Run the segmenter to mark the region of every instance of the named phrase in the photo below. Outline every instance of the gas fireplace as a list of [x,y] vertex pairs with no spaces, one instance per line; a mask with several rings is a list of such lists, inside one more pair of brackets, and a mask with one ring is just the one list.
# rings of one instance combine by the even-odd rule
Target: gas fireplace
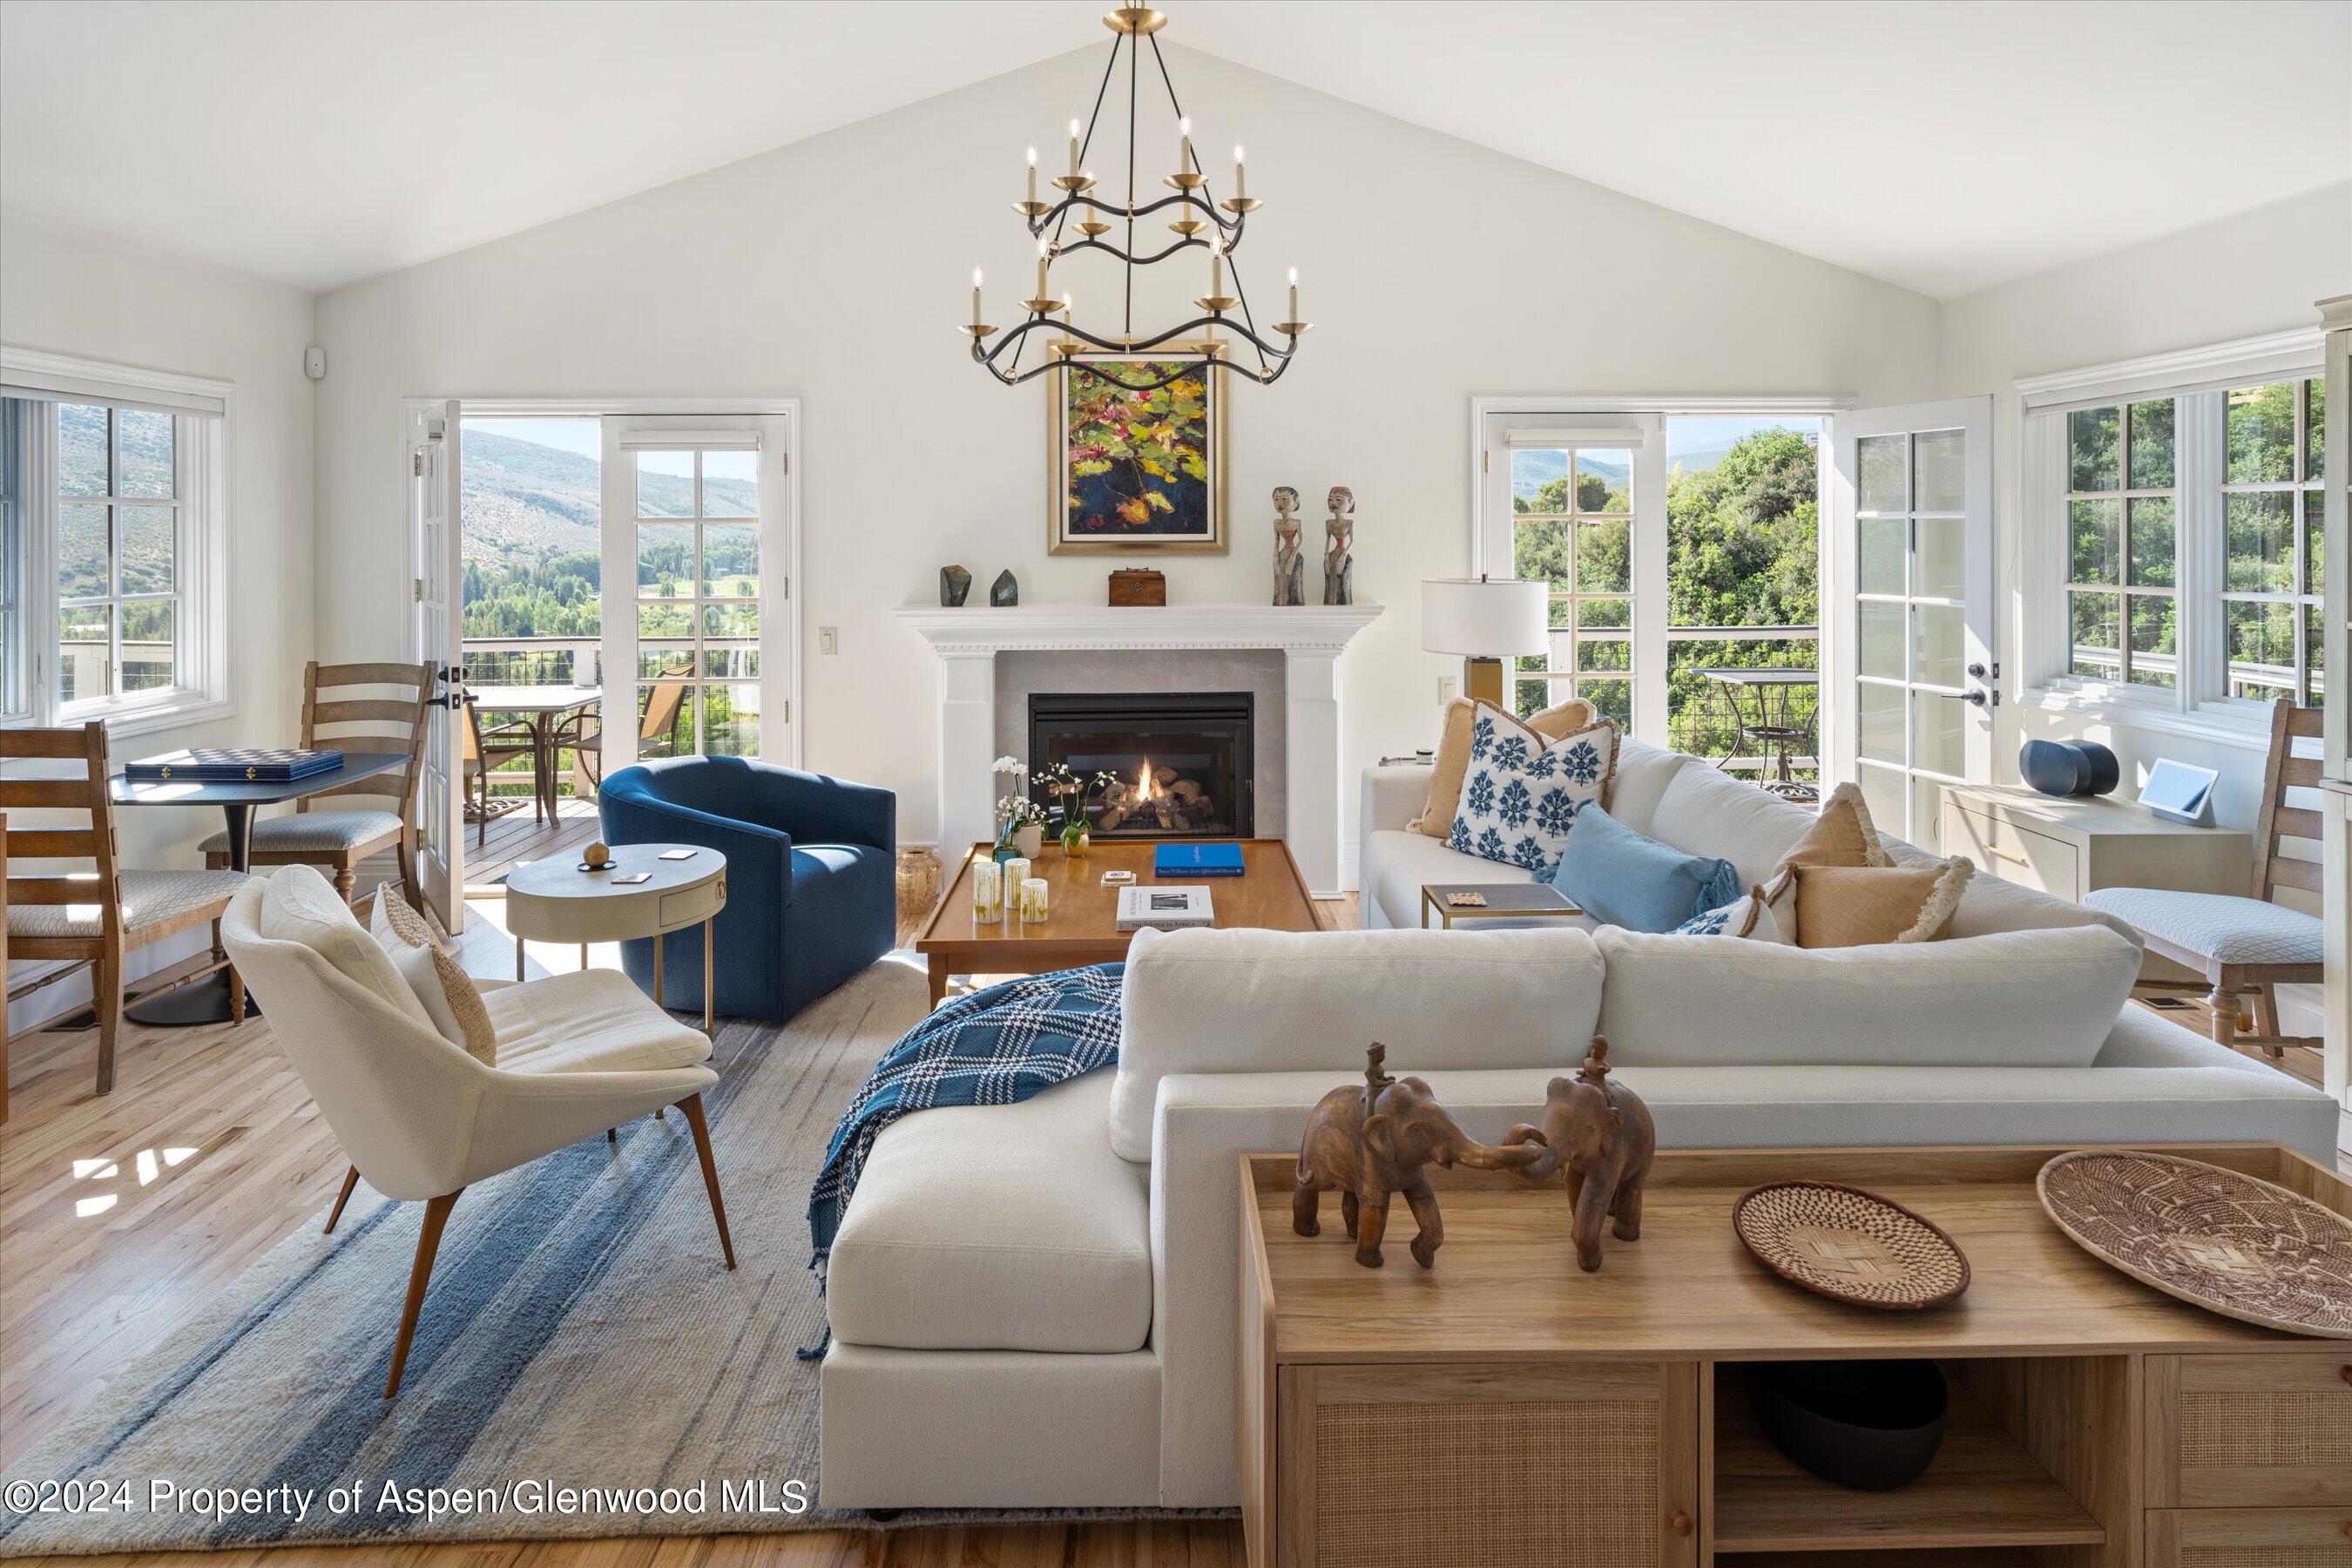
[[[1030,766],[1038,773],[1061,763],[1083,779],[1108,773],[1111,782],[1087,794],[1089,818],[1098,837],[1253,836],[1253,698],[1249,692],[1140,694],[1032,694],[1029,699]],[[1049,802],[1042,785],[1030,786],[1041,803]]]

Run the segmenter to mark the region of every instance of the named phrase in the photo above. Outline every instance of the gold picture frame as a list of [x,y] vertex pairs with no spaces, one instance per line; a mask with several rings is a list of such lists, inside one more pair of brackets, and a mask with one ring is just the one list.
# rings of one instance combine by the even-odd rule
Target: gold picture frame
[[[1048,554],[1229,553],[1226,454],[1227,416],[1223,375],[1204,369],[1154,394],[1126,395],[1100,377],[1066,372],[1041,377],[1048,391]],[[1105,399],[1149,399],[1156,414],[1178,413],[1173,427],[1140,444],[1118,437],[1113,455],[1099,451],[1074,460],[1074,433],[1083,440],[1088,426],[1104,425]],[[1170,363],[1146,355],[1084,353],[1069,359],[1109,365]],[[1222,351],[1223,344],[1185,343],[1169,346],[1183,354]],[[1073,472],[1095,462],[1106,465],[1090,472]],[[1192,396],[1186,396],[1187,380],[1197,384]],[[1184,414],[1197,397],[1198,414]],[[1191,471],[1196,456],[1201,472]]]

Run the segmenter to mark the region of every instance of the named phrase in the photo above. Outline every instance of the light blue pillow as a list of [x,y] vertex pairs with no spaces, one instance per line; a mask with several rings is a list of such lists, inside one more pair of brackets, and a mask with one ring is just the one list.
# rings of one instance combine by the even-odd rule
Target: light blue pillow
[[1616,822],[1596,803],[1579,811],[1551,882],[1563,895],[1601,923],[1643,932],[1670,932],[1699,914],[1733,902],[1743,891],[1737,868],[1728,860],[1691,856]]

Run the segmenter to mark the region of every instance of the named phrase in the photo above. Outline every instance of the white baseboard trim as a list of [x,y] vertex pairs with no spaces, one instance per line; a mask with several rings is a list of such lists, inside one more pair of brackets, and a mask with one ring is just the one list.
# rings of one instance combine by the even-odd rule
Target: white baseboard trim
[[[8,1007],[5,1026],[11,1037],[29,1031],[89,1005],[91,998],[91,973],[86,967],[82,972],[28,994]],[[197,927],[126,954],[124,977],[129,984],[210,950],[210,927]],[[29,979],[58,964],[48,960],[10,966],[11,984],[17,978]]]

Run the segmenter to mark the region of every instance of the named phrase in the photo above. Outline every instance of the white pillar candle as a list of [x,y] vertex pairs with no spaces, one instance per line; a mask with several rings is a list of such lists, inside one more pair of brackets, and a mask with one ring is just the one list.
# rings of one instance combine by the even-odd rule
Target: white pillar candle
[[992,860],[982,860],[974,863],[972,882],[974,920],[978,921],[988,921],[1001,919],[1003,911],[1003,889],[1004,886],[1001,868]]
[[1026,858],[1013,857],[1002,863],[1004,895],[1007,903],[1016,900],[1021,884],[1029,878],[1033,862]]
[[1020,914],[1024,923],[1045,923],[1048,913],[1048,884],[1045,879],[1032,877],[1021,882]]

